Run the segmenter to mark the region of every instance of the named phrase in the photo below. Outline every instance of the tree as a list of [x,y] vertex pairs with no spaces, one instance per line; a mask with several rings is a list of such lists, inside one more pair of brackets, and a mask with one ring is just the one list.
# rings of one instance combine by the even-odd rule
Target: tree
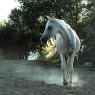
[[65,0],[18,0],[21,4],[21,9],[23,21],[24,25],[28,27],[28,28],[31,32],[32,38],[34,39],[31,39],[31,43],[32,41],[35,47],[36,45],[35,49],[38,49],[39,52],[41,47],[42,46],[40,42],[40,40],[39,40],[41,35],[44,30],[45,25],[46,21],[47,20],[43,17],[46,15],[50,15],[48,16],[55,17],[61,19],[65,19],[65,21],[67,21],[70,25],[74,27],[74,24],[76,24],[78,19],[79,19],[79,14],[82,8],[83,7],[79,5],[82,0],[67,0],[69,1]]
[[94,58],[95,54],[95,35],[94,37],[95,33],[95,1],[93,0],[88,0],[87,6],[85,8],[83,14],[82,12],[83,20],[82,24],[83,26],[82,25],[83,29],[82,27],[83,33],[82,34],[84,35],[81,36],[82,40],[82,44],[84,47],[84,48],[81,54],[83,55],[81,56],[85,56],[84,59],[80,56],[81,58],[81,60],[86,61],[92,61],[94,64],[95,60],[95,56]]
[[[0,49],[3,50],[3,54],[4,52],[3,57],[3,58],[7,58],[5,57],[10,58],[9,54],[8,56],[9,52],[9,48],[14,48],[13,45],[14,47],[13,36],[14,38],[13,31],[12,27],[11,27],[9,22],[5,21],[4,21],[0,23]],[[10,54],[13,56],[11,53]]]
[[23,21],[23,17],[22,12],[20,9],[16,9],[16,8],[12,10],[10,15],[9,16],[9,21],[13,29],[15,37],[14,35],[14,42],[16,45],[17,49],[19,52],[19,57],[22,59],[27,59],[28,56],[30,51],[30,47],[33,51],[35,46],[33,48],[32,44],[33,46],[33,43],[31,43],[31,39],[32,40],[34,36],[31,32],[31,31]]
[[[7,31],[10,31],[9,34],[11,33],[10,37],[12,41],[11,40],[12,46],[14,43],[14,48],[15,46],[19,53],[19,55],[22,59],[26,58],[27,60],[27,57],[30,51],[35,52],[33,51],[37,52],[36,51],[41,53],[41,48],[43,45],[40,41],[40,37],[44,30],[45,24],[47,20],[45,17],[47,15],[53,17],[60,18],[58,19],[63,19],[76,31],[80,38],[82,43],[82,48],[79,54],[79,57],[82,61],[83,55],[81,54],[86,54],[84,53],[89,51],[90,56],[89,60],[92,56],[91,55],[92,54],[94,50],[94,46],[93,44],[95,39],[93,35],[95,34],[94,29],[95,13],[95,9],[94,4],[95,6],[95,1],[93,0],[88,0],[88,4],[86,4],[82,3],[82,0],[17,0],[21,3],[21,7],[20,9],[16,9],[16,8],[12,10],[10,15],[9,16],[9,30]],[[85,56],[85,60],[87,60],[89,58]],[[91,50],[91,53],[90,52]]]

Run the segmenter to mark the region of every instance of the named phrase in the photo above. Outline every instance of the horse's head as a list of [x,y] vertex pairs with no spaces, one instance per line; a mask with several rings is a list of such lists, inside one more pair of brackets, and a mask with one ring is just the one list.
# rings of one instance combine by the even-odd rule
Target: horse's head
[[51,37],[56,35],[58,32],[58,28],[56,24],[55,18],[52,18],[48,17],[48,21],[45,28],[44,32],[41,37],[41,41],[44,43],[48,43],[47,42]]

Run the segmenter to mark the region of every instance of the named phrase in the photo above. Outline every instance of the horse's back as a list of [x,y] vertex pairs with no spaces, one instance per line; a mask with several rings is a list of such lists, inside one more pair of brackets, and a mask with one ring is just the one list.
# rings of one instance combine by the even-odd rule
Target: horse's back
[[80,49],[81,43],[79,38],[76,33],[76,46],[75,53],[78,53]]

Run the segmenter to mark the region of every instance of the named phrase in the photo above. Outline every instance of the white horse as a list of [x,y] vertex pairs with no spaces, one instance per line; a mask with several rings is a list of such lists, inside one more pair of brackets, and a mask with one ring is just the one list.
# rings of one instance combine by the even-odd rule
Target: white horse
[[[44,43],[48,43],[47,42],[52,36],[56,36],[56,47],[58,52],[59,52],[61,60],[61,68],[63,71],[63,85],[66,85],[64,86],[68,85],[68,81],[67,81],[69,77],[69,86],[72,87],[72,74],[74,70],[73,65],[75,54],[78,53],[78,52],[80,48],[80,40],[76,33],[67,23],[62,20],[61,20],[54,18],[48,17],[48,21],[45,28],[44,32],[41,37],[41,41]],[[65,61],[65,56],[69,57],[68,58],[67,63]]]

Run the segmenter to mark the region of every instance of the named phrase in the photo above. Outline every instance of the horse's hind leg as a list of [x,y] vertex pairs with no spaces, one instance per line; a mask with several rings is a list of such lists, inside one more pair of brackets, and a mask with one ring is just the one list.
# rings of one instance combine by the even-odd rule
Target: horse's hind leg
[[65,59],[63,54],[61,53],[60,52],[61,64],[61,68],[63,72],[63,85],[66,86],[68,85],[68,82],[66,78],[67,72]]

